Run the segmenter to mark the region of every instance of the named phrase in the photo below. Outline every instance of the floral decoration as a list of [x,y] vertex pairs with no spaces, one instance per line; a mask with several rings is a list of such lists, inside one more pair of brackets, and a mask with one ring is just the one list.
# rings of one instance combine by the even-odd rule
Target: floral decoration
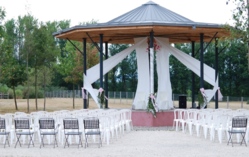
[[206,106],[207,104],[207,94],[206,96],[204,88],[200,88],[200,91],[198,95],[199,106]]
[[103,88],[99,88],[98,97],[98,101],[100,105],[101,108],[104,108],[105,102],[105,96],[104,89]]
[[[155,53],[156,52],[160,50],[161,48],[161,47],[154,38],[153,43]],[[150,46],[150,38],[148,38],[147,41],[148,45],[147,52],[149,52]]]
[[157,107],[155,99],[156,101],[156,94],[150,94],[147,108],[147,111],[152,113],[155,118],[156,118],[156,112],[158,112],[158,108]]

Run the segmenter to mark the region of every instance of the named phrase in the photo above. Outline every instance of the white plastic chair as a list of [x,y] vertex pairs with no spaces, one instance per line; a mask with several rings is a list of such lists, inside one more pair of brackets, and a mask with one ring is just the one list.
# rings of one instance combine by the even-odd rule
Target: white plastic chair
[[187,112],[186,126],[186,130],[188,130],[190,135],[194,134],[193,133],[193,131],[192,131],[194,126],[196,125],[193,125],[197,122],[198,118],[198,111],[200,110],[194,109],[188,109]]
[[228,139],[228,136],[227,132],[230,119],[230,116],[222,114],[223,115],[219,115],[214,123],[213,127],[211,131],[211,137],[214,142],[215,138],[215,132],[217,132],[219,142],[222,143],[223,138],[223,134],[224,132],[227,136]]
[[178,131],[178,127],[180,127],[180,122],[182,121],[183,113],[184,110],[182,109],[174,109],[174,116],[173,125],[173,129],[174,127],[176,131]]
[[123,116],[123,120],[126,130],[126,131],[130,131],[134,128],[133,127],[131,116],[132,112],[130,109],[122,109],[121,111]]

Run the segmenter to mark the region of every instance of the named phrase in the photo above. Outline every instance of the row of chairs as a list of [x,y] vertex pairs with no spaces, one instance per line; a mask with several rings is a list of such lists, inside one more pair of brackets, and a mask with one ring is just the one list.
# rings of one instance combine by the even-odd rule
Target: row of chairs
[[[201,135],[202,130],[203,134],[205,140],[209,134],[210,136],[210,140],[214,141],[217,133],[219,142],[222,143],[225,134],[227,136],[227,140],[230,141],[231,139],[232,132],[234,124],[233,120],[236,118],[244,117],[247,119],[249,116],[249,111],[245,109],[235,110],[228,109],[224,109],[220,108],[222,109],[200,109],[202,110],[194,109],[175,109],[174,112],[174,124],[173,124],[176,131],[180,130],[180,129],[184,132],[188,131],[191,136],[194,132],[195,132],[198,137]],[[240,131],[245,132],[245,134],[241,133],[237,133],[242,135],[242,139],[244,139],[247,143],[248,141],[248,135],[249,137],[248,129],[244,127],[243,129],[239,129]],[[247,123],[246,124],[248,127]]]
[[[54,149],[56,145],[58,148],[58,144],[56,136],[57,136],[58,132],[59,125],[55,126],[55,120],[52,118],[40,118],[39,121],[39,125],[40,141],[40,148],[45,145],[44,141],[44,137],[47,136],[53,136],[54,138]],[[29,141],[28,146],[29,148],[31,144],[32,145],[34,146],[34,131],[31,130],[30,126],[30,119],[26,118],[16,118],[18,119],[14,119],[15,131],[16,136],[17,140],[16,139],[15,149],[18,143],[19,144],[21,148],[21,137],[24,136],[29,136]],[[81,137],[82,133],[79,129],[79,122],[77,118],[65,118],[63,121],[65,140],[64,149],[67,145],[69,147],[70,143],[69,138],[71,136],[77,136],[78,138],[78,147],[83,146]],[[85,147],[89,146],[88,145],[88,136],[93,135],[99,135],[99,148],[101,144],[102,145],[99,119],[96,117],[88,117],[83,120],[84,127],[85,143]],[[4,147],[5,147],[7,143],[10,147],[9,140],[9,136],[10,132],[6,131],[6,123],[4,118],[0,118],[0,127],[1,133],[0,135],[4,135],[5,137]]]
[[64,145],[65,140],[63,132],[64,131],[63,124],[63,120],[66,118],[74,118],[78,119],[79,123],[79,128],[81,132],[84,128],[83,123],[83,119],[90,117],[98,117],[100,122],[100,129],[102,133],[102,139],[108,144],[111,139],[117,139],[120,135],[124,134],[124,131],[129,131],[133,128],[131,118],[131,110],[127,109],[119,109],[121,110],[113,109],[104,110],[102,109],[96,109],[92,110],[84,109],[76,110],[71,111],[67,110],[63,110],[51,112],[41,111],[33,112],[29,114],[23,113],[24,112],[7,113],[3,115],[0,115],[0,117],[5,118],[6,122],[6,130],[10,132],[10,142],[13,143],[15,136],[14,119],[21,118],[25,117],[30,119],[30,123],[32,130],[34,133],[34,138],[40,139],[39,128],[39,119],[44,117],[49,118],[53,118],[58,129],[58,142]]

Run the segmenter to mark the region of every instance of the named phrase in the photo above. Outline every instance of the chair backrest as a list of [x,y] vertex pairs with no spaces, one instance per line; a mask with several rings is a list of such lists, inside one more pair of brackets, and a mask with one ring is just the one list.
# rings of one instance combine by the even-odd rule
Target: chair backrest
[[65,129],[79,129],[79,125],[78,120],[77,118],[67,118],[63,119],[64,130]]
[[15,124],[15,129],[30,129],[30,122],[28,118],[18,118],[14,120]]
[[39,120],[39,128],[42,129],[55,129],[55,120],[52,118],[42,118],[40,119]]
[[99,129],[99,119],[96,117],[87,117],[89,118],[85,118],[83,121],[84,125],[84,129]]
[[183,115],[183,111],[185,110],[182,109],[174,109],[174,119],[182,119]]
[[241,116],[235,116],[237,117],[233,117],[232,120],[232,128],[246,128],[247,126],[247,117]]
[[6,129],[5,119],[4,118],[0,118],[0,129]]

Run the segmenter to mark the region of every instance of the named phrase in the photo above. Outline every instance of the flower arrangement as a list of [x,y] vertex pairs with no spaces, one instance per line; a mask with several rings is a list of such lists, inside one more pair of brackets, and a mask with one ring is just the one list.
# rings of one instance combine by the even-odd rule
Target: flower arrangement
[[152,113],[155,118],[156,118],[156,112],[158,112],[158,110],[156,104],[156,100],[155,102],[156,98],[156,94],[150,94],[147,108],[147,111]]
[[103,88],[99,88],[98,97],[98,101],[99,103],[101,108],[104,108],[105,100],[105,96],[104,89]]
[[198,94],[198,102],[200,107],[206,106],[207,104],[207,96],[206,96],[204,88],[200,88],[200,90]]
[[[156,52],[160,50],[161,48],[161,47],[157,42],[156,40],[153,40],[154,50]],[[150,43],[150,38],[148,38],[147,41],[148,45],[147,52],[149,52],[149,51],[150,45],[149,47]]]

